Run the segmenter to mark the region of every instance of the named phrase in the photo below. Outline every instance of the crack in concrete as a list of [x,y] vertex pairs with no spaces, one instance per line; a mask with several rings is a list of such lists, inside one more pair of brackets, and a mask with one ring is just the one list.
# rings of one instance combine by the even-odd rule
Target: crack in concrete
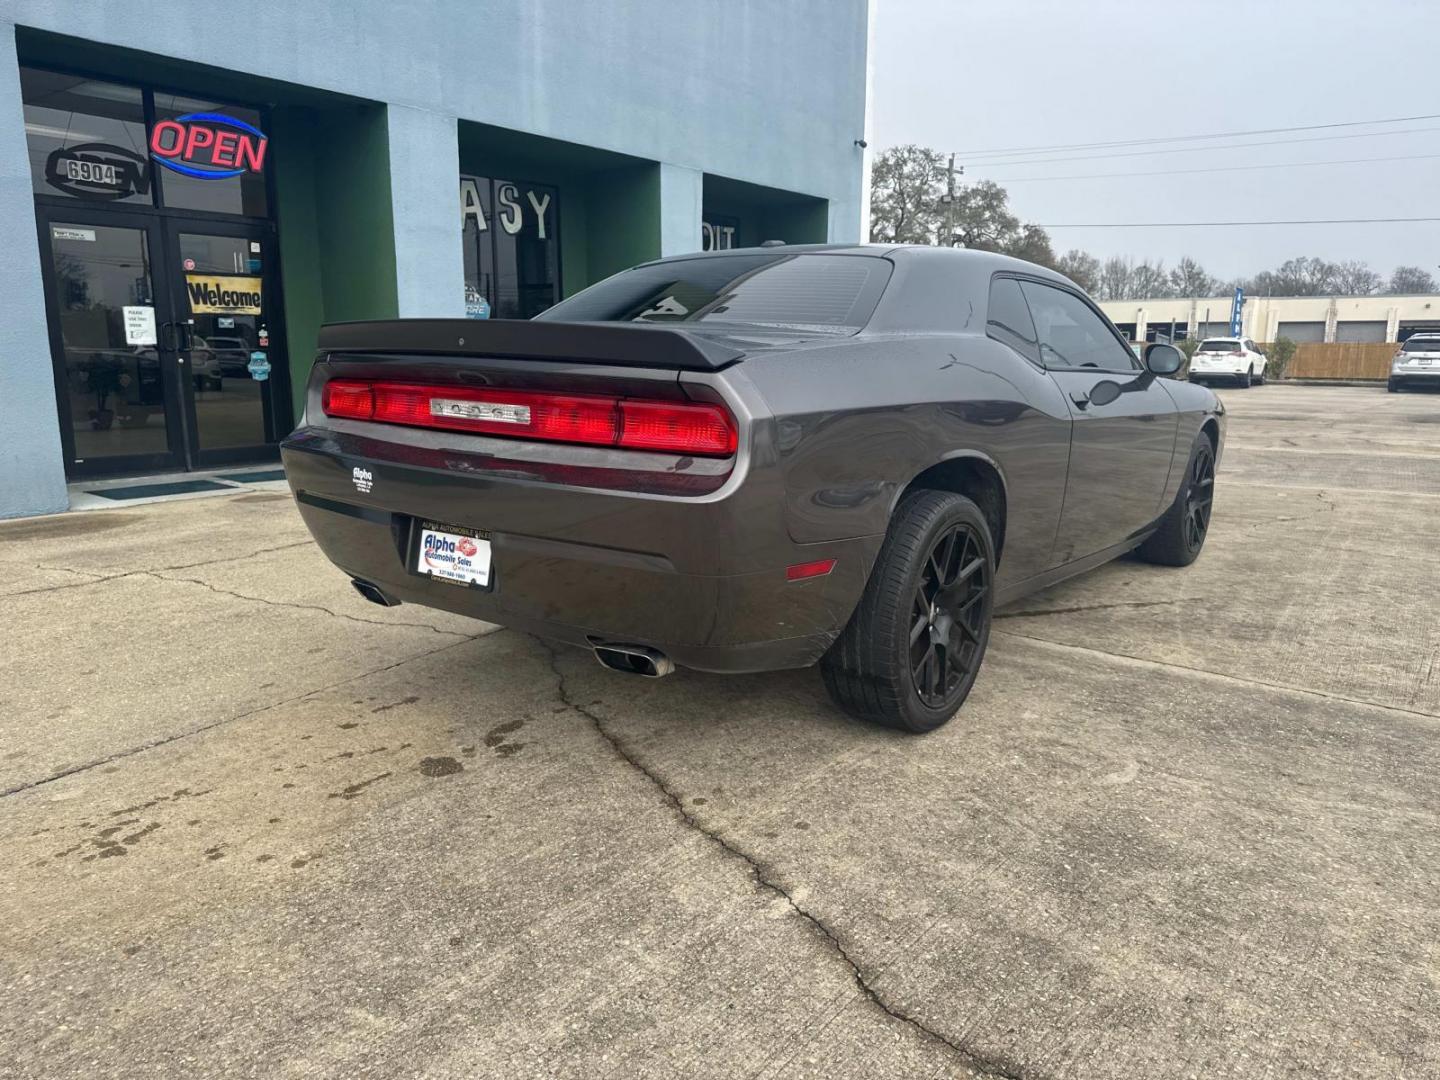
[[32,568],[39,570],[74,574],[87,579],[83,581],[0,594],[6,597],[32,595],[99,584],[145,574],[155,575],[166,572],[247,560],[265,554],[313,545],[313,540],[309,539],[255,550],[239,556],[229,556],[195,562],[165,566],[143,570],[133,570],[110,574],[96,574],[67,567],[60,567],[37,564]]
[[818,935],[844,964],[862,995],[887,1016],[914,1029],[924,1038],[947,1049],[972,1073],[1001,1080],[1025,1080],[1018,1067],[966,1048],[885,1000],[848,950],[838,934],[818,916],[800,904],[789,890],[775,879],[770,868],[730,839],[699,821],[686,807],[682,798],[660,774],[636,757],[608,727],[604,719],[572,698],[555,648],[542,639],[534,638],[548,655],[561,702],[588,721],[617,757],[659,791],[670,808],[686,827],[710,841],[728,855],[744,864],[750,876],[760,888],[776,895]]
[[171,576],[155,571],[134,571],[132,576],[148,576],[160,581],[200,585],[214,593],[263,604],[268,606],[320,612],[337,618],[367,625],[424,629],[440,635],[457,637],[468,640],[473,636],[458,632],[439,629],[429,624],[404,621],[374,620],[336,611],[321,605],[305,604],[289,601],[273,600],[220,587],[196,578]]
[[1031,609],[1009,612],[999,612],[994,615],[995,620],[1062,614],[1069,614],[1111,609],[1144,608],[1203,602],[1207,598],[1199,597],[1183,597],[1169,600],[1116,602],[1043,609]]
[[422,659],[450,650],[500,631],[502,627],[494,627],[483,632],[389,664],[354,675],[291,697],[259,706],[234,715],[217,719],[190,729],[143,743],[85,763],[64,769],[48,776],[0,791],[0,798],[16,795],[92,769],[197,735],[226,724],[242,720],[255,715],[301,701],[358,680],[367,678]]

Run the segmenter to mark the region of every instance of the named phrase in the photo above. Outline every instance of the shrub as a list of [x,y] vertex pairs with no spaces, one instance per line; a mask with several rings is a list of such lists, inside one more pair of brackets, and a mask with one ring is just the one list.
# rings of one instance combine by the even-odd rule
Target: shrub
[[1266,354],[1267,363],[1265,372],[1267,380],[1278,380],[1282,379],[1289,364],[1295,355],[1297,344],[1293,340],[1282,336],[1263,350]]

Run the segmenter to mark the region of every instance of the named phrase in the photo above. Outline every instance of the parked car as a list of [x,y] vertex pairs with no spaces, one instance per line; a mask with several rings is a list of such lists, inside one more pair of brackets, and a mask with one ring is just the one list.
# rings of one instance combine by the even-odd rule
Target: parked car
[[1266,357],[1249,338],[1210,338],[1202,341],[1191,358],[1189,376],[1190,382],[1210,382],[1218,379],[1234,382],[1243,388],[1265,383]]
[[1143,363],[1083,291],[1056,273],[1000,255],[951,249],[873,245],[733,250],[659,260],[606,279],[528,321],[422,320],[337,324],[323,329],[301,426],[281,444],[285,469],[301,514],[325,554],[376,604],[411,602],[465,614],[591,650],[607,668],[655,676],[678,665],[715,672],[749,672],[820,664],[829,693],[850,713],[915,733],[939,727],[961,706],[982,663],[995,607],[1129,552],[1171,567],[1193,562],[1206,540],[1225,413],[1212,391],[1172,379],[1184,356],[1170,344],[1149,345]]
[[1393,358],[1391,371],[1387,381],[1387,391],[1394,393],[1405,387],[1440,387],[1440,334],[1416,334],[1407,339]]
[[208,347],[214,354],[224,377],[251,379],[248,367],[250,350],[245,340],[237,336],[213,336],[208,339]]

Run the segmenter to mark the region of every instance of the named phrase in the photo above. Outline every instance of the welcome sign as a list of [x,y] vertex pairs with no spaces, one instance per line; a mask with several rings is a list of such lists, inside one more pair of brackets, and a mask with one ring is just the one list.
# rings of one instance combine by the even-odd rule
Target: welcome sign
[[192,314],[257,315],[262,314],[262,279],[258,277],[186,273],[186,286]]

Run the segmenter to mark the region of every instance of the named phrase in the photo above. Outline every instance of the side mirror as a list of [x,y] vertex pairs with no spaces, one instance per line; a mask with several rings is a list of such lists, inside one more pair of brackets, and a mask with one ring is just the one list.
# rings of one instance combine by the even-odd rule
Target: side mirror
[[1145,348],[1144,359],[1146,368],[1154,374],[1164,376],[1176,374],[1185,363],[1185,357],[1181,350],[1169,343],[1154,343]]

